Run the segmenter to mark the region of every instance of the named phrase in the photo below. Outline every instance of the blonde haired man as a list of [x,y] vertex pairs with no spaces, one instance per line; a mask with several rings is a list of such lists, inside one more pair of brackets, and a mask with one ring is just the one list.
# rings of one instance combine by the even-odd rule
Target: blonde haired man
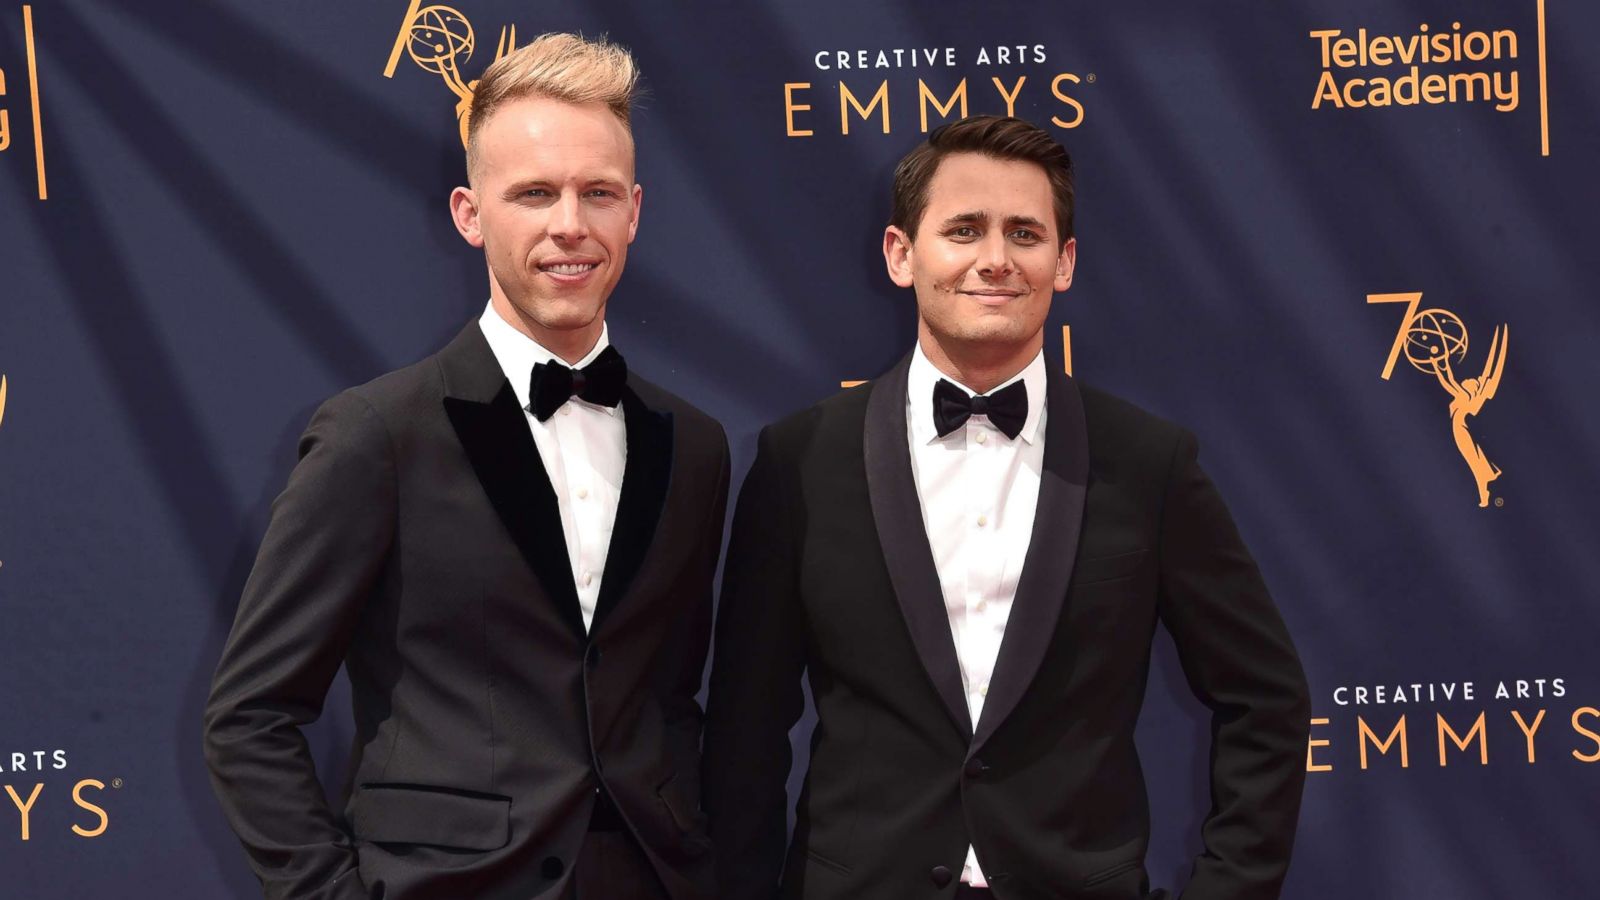
[[[559,33],[542,37],[491,66],[477,85],[468,132],[469,183],[450,194],[451,218],[468,245],[484,250],[489,286],[488,306],[447,347],[421,362],[335,396],[319,409],[301,442],[299,462],[278,501],[218,669],[205,717],[205,746],[217,792],[269,898],[518,899],[536,898],[711,898],[713,889],[698,788],[699,688],[711,624],[710,583],[720,544],[728,480],[727,440],[716,421],[629,371],[607,336],[605,310],[637,228],[643,190],[635,181],[629,106],[638,75],[627,50]],[[353,769],[341,811],[326,806],[300,727],[318,717],[328,685],[342,662],[350,674],[356,723]]]

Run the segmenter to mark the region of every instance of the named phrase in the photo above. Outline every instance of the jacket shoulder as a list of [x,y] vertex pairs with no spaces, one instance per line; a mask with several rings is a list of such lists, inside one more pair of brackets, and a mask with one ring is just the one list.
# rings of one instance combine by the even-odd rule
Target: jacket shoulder
[[403,404],[419,393],[431,393],[437,397],[442,396],[443,378],[436,354],[431,354],[411,364],[378,376],[367,382],[348,389],[345,393],[353,394],[368,402],[380,412],[388,411],[398,404]]
[[1187,429],[1118,396],[1079,381],[1078,385],[1082,399],[1092,464],[1102,472],[1132,464],[1142,470],[1166,471],[1180,442],[1194,439]]
[[779,450],[797,452],[820,441],[827,443],[842,440],[860,443],[868,399],[879,382],[873,381],[844,389],[807,407],[774,421],[762,430],[762,443]]
[[726,445],[726,436],[722,424],[715,418],[676,394],[654,383],[635,373],[630,373],[629,385],[644,403],[654,408],[669,411],[673,416],[676,428],[681,428],[697,435],[709,435]]
[[406,446],[420,428],[433,421],[429,416],[442,416],[443,378],[435,353],[409,365],[383,374],[365,383],[348,388],[323,401],[312,421],[331,416],[338,421],[348,421],[351,417],[368,418],[383,430],[396,447]]

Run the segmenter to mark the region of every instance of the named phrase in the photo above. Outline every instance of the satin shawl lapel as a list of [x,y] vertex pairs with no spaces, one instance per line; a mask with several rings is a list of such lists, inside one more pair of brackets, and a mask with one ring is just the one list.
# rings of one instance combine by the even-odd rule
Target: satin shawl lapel
[[1031,537],[994,670],[972,744],[975,753],[1018,704],[1038,670],[1055,631],[1072,574],[1083,518],[1089,468],[1089,451],[1082,399],[1074,381],[1063,373],[1053,372],[1047,375],[1045,441],[1041,480]]
[[673,426],[670,412],[649,407],[630,386],[624,393],[622,403],[625,420],[627,446],[624,476],[591,632],[597,633],[606,616],[626,595],[652,546],[668,492],[673,464]]
[[563,619],[581,640],[586,636],[571,570],[557,500],[517,398],[475,320],[437,356],[446,381],[444,403],[449,419],[492,506]]
[[919,657],[946,709],[965,736],[973,733],[964,693],[962,677],[936,566],[927,535],[911,464],[907,425],[907,377],[910,355],[870,386],[864,428],[864,461],[873,517],[895,594]]

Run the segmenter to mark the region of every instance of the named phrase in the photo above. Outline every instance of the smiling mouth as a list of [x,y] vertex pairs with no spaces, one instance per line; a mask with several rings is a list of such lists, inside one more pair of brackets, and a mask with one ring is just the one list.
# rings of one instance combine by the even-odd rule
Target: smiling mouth
[[567,276],[578,276],[586,274],[597,267],[599,263],[552,263],[539,265],[540,271],[551,274]]
[[981,304],[990,305],[1000,305],[1024,295],[1025,291],[990,288],[986,289],[962,291],[961,293],[971,297]]

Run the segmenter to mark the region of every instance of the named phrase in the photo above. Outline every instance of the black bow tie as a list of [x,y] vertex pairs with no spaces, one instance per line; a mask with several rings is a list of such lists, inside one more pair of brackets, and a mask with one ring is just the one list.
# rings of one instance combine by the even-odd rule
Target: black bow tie
[[529,404],[527,408],[541,422],[545,421],[573,396],[597,405],[615,407],[621,400],[627,377],[625,360],[613,347],[608,346],[588,365],[580,369],[570,368],[556,361],[535,365],[532,372]]
[[985,415],[1008,439],[1014,439],[1020,434],[1028,414],[1028,401],[1025,383],[1020,380],[992,394],[972,396],[948,380],[940,379],[934,387],[933,396],[934,420],[938,436],[943,437],[963,426],[972,415]]

